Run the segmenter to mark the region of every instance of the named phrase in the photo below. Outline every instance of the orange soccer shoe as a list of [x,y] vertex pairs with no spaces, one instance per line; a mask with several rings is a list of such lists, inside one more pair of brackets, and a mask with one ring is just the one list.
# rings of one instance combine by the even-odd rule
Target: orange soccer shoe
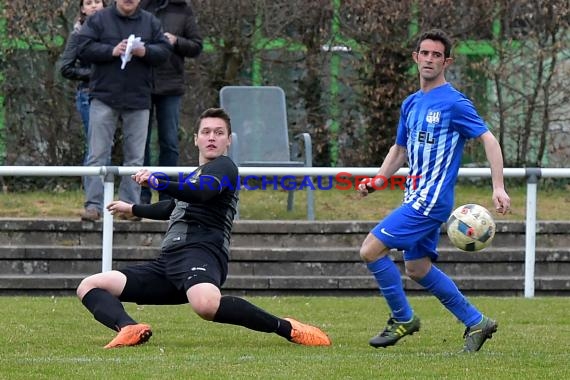
[[149,340],[152,335],[152,332],[150,326],[145,324],[136,324],[134,325],[128,325],[124,327],[120,330],[115,338],[105,346],[106,349],[115,348],[126,346],[133,346],[137,345],[142,344]]
[[327,334],[318,328],[317,327],[305,324],[291,318],[283,318],[291,323],[292,328],[291,335],[291,341],[298,344],[308,346],[331,346],[331,341]]

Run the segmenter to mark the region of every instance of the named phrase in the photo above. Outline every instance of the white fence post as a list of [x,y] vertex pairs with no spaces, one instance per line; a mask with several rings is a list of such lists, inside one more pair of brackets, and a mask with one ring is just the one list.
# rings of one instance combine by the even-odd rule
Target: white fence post
[[118,167],[103,167],[102,172],[104,175],[104,194],[103,209],[102,254],[102,272],[104,272],[112,270],[112,260],[113,238],[113,215],[105,208],[109,203],[113,201],[114,195],[114,178],[119,172]]
[[525,255],[524,294],[525,298],[533,298],[535,293],[534,275],[536,256],[536,214],[537,192],[537,184],[541,174],[541,168],[526,168],[527,185],[526,206],[526,219],[525,242]]

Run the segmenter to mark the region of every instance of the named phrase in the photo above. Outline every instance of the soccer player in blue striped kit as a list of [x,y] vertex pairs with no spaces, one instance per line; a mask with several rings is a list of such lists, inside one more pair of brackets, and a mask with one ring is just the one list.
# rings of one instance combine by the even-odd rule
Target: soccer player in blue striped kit
[[403,103],[395,143],[390,149],[375,178],[363,180],[358,186],[359,195],[365,196],[381,186],[383,178],[388,178],[407,162],[409,166],[409,175],[418,178],[414,187],[408,179],[403,203],[376,226],[365,239],[360,250],[360,255],[375,278],[391,312],[387,325],[378,335],[370,339],[369,344],[375,348],[392,346],[404,336],[412,334],[420,329],[420,320],[411,307],[404,292],[399,270],[387,254],[391,248],[403,250],[406,274],[434,295],[465,327],[463,352],[477,352],[498,328],[497,322],[484,315],[468,301],[450,278],[433,264],[438,258],[437,248],[441,224],[446,221],[454,206],[454,189],[465,143],[469,139],[476,138],[482,143],[491,168],[493,193],[492,198],[497,213],[506,214],[510,207],[510,200],[504,188],[502,151],[499,144],[475,109],[471,101],[445,80],[445,69],[452,64],[450,39],[442,30],[434,29],[421,34],[412,56],[418,67],[420,80],[420,90],[409,96]]

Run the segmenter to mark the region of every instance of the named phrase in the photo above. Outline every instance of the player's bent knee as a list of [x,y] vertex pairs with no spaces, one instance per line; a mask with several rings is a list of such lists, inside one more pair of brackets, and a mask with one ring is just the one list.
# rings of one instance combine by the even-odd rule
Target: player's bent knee
[[373,262],[382,257],[386,255],[390,251],[380,241],[371,235],[369,235],[361,245],[359,253],[361,260],[367,263]]
[[419,273],[418,271],[411,269],[406,268],[405,272],[408,277],[414,281],[417,282],[423,278],[424,276]]
[[119,296],[122,292],[126,283],[126,276],[121,272],[113,270],[111,271],[95,274],[87,277],[82,280],[76,291],[77,296],[81,299],[91,290],[95,288],[103,289],[115,296]]
[[95,287],[93,283],[92,282],[91,277],[87,277],[82,280],[76,290],[76,294],[79,299],[83,299],[83,298],[89,291]]
[[427,274],[431,268],[431,264],[429,260],[419,260],[412,262],[405,262],[405,272],[408,277],[414,281],[417,282],[424,278]]
[[369,263],[373,262],[386,255],[388,251],[386,248],[386,250],[370,249],[370,247],[366,247],[362,246],[360,250],[360,257],[365,263]]
[[359,254],[362,261],[367,262],[369,262],[373,261],[373,252],[372,252],[363,244],[360,248]]
[[195,300],[192,301],[191,306],[195,313],[203,319],[205,320],[212,321],[214,318],[219,307],[219,300],[217,300],[206,298]]
[[360,257],[364,262],[369,263],[373,262],[386,255],[390,250],[385,246],[383,242],[378,239],[373,233],[369,233],[366,237],[361,246],[359,254],[360,254]]
[[215,285],[208,283],[202,283],[191,287],[187,292],[189,303],[194,312],[203,319],[210,321],[214,319],[220,304],[221,294],[219,290]]

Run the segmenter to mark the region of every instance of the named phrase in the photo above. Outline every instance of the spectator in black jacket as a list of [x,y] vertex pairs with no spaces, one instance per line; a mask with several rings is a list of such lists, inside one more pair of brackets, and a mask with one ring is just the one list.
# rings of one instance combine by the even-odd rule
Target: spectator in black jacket
[[[150,114],[145,152],[144,167],[152,166],[151,157],[151,134],[154,117],[156,120],[159,150],[157,166],[177,166],[179,155],[179,142],[178,135],[180,106],[185,90],[185,80],[184,59],[196,57],[201,53],[203,45],[190,2],[183,0],[141,0],[140,7],[154,14],[161,22],[167,38],[173,48],[173,53],[168,60],[155,69],[153,80],[152,106]],[[149,204],[151,200],[151,192],[149,188],[141,187],[141,203]],[[164,193],[159,193],[159,200],[169,199],[170,196]]]
[[[110,160],[114,134],[120,118],[122,122],[123,134],[123,166],[139,166],[143,164],[148,122],[151,105],[152,75],[153,67],[159,65],[168,59],[172,49],[164,34],[159,20],[151,14],[138,8],[140,0],[116,0],[114,5],[103,9],[87,19],[79,33],[79,59],[93,64],[93,70],[89,84],[91,101],[89,118],[90,122],[88,139],[89,149],[87,166],[103,166]],[[82,220],[94,221],[100,218],[103,206],[103,183],[101,178],[91,176],[86,182],[86,194],[85,209],[81,215]],[[119,189],[119,199],[129,203],[140,203],[140,185],[123,176]],[[133,45],[131,59],[124,65],[127,60],[120,58],[127,53],[129,35],[139,38],[142,45]]]
[[[76,96],[76,106],[81,118],[84,127],[85,139],[87,139],[89,122],[89,90],[88,85],[91,72],[91,65],[81,62],[78,58],[77,46],[78,38],[78,33],[86,18],[89,16],[102,9],[106,6],[106,1],[102,0],[79,0],[79,15],[68,38],[65,48],[60,58],[59,66],[62,76],[67,79],[78,81]],[[85,153],[84,164],[87,160],[87,148]]]

